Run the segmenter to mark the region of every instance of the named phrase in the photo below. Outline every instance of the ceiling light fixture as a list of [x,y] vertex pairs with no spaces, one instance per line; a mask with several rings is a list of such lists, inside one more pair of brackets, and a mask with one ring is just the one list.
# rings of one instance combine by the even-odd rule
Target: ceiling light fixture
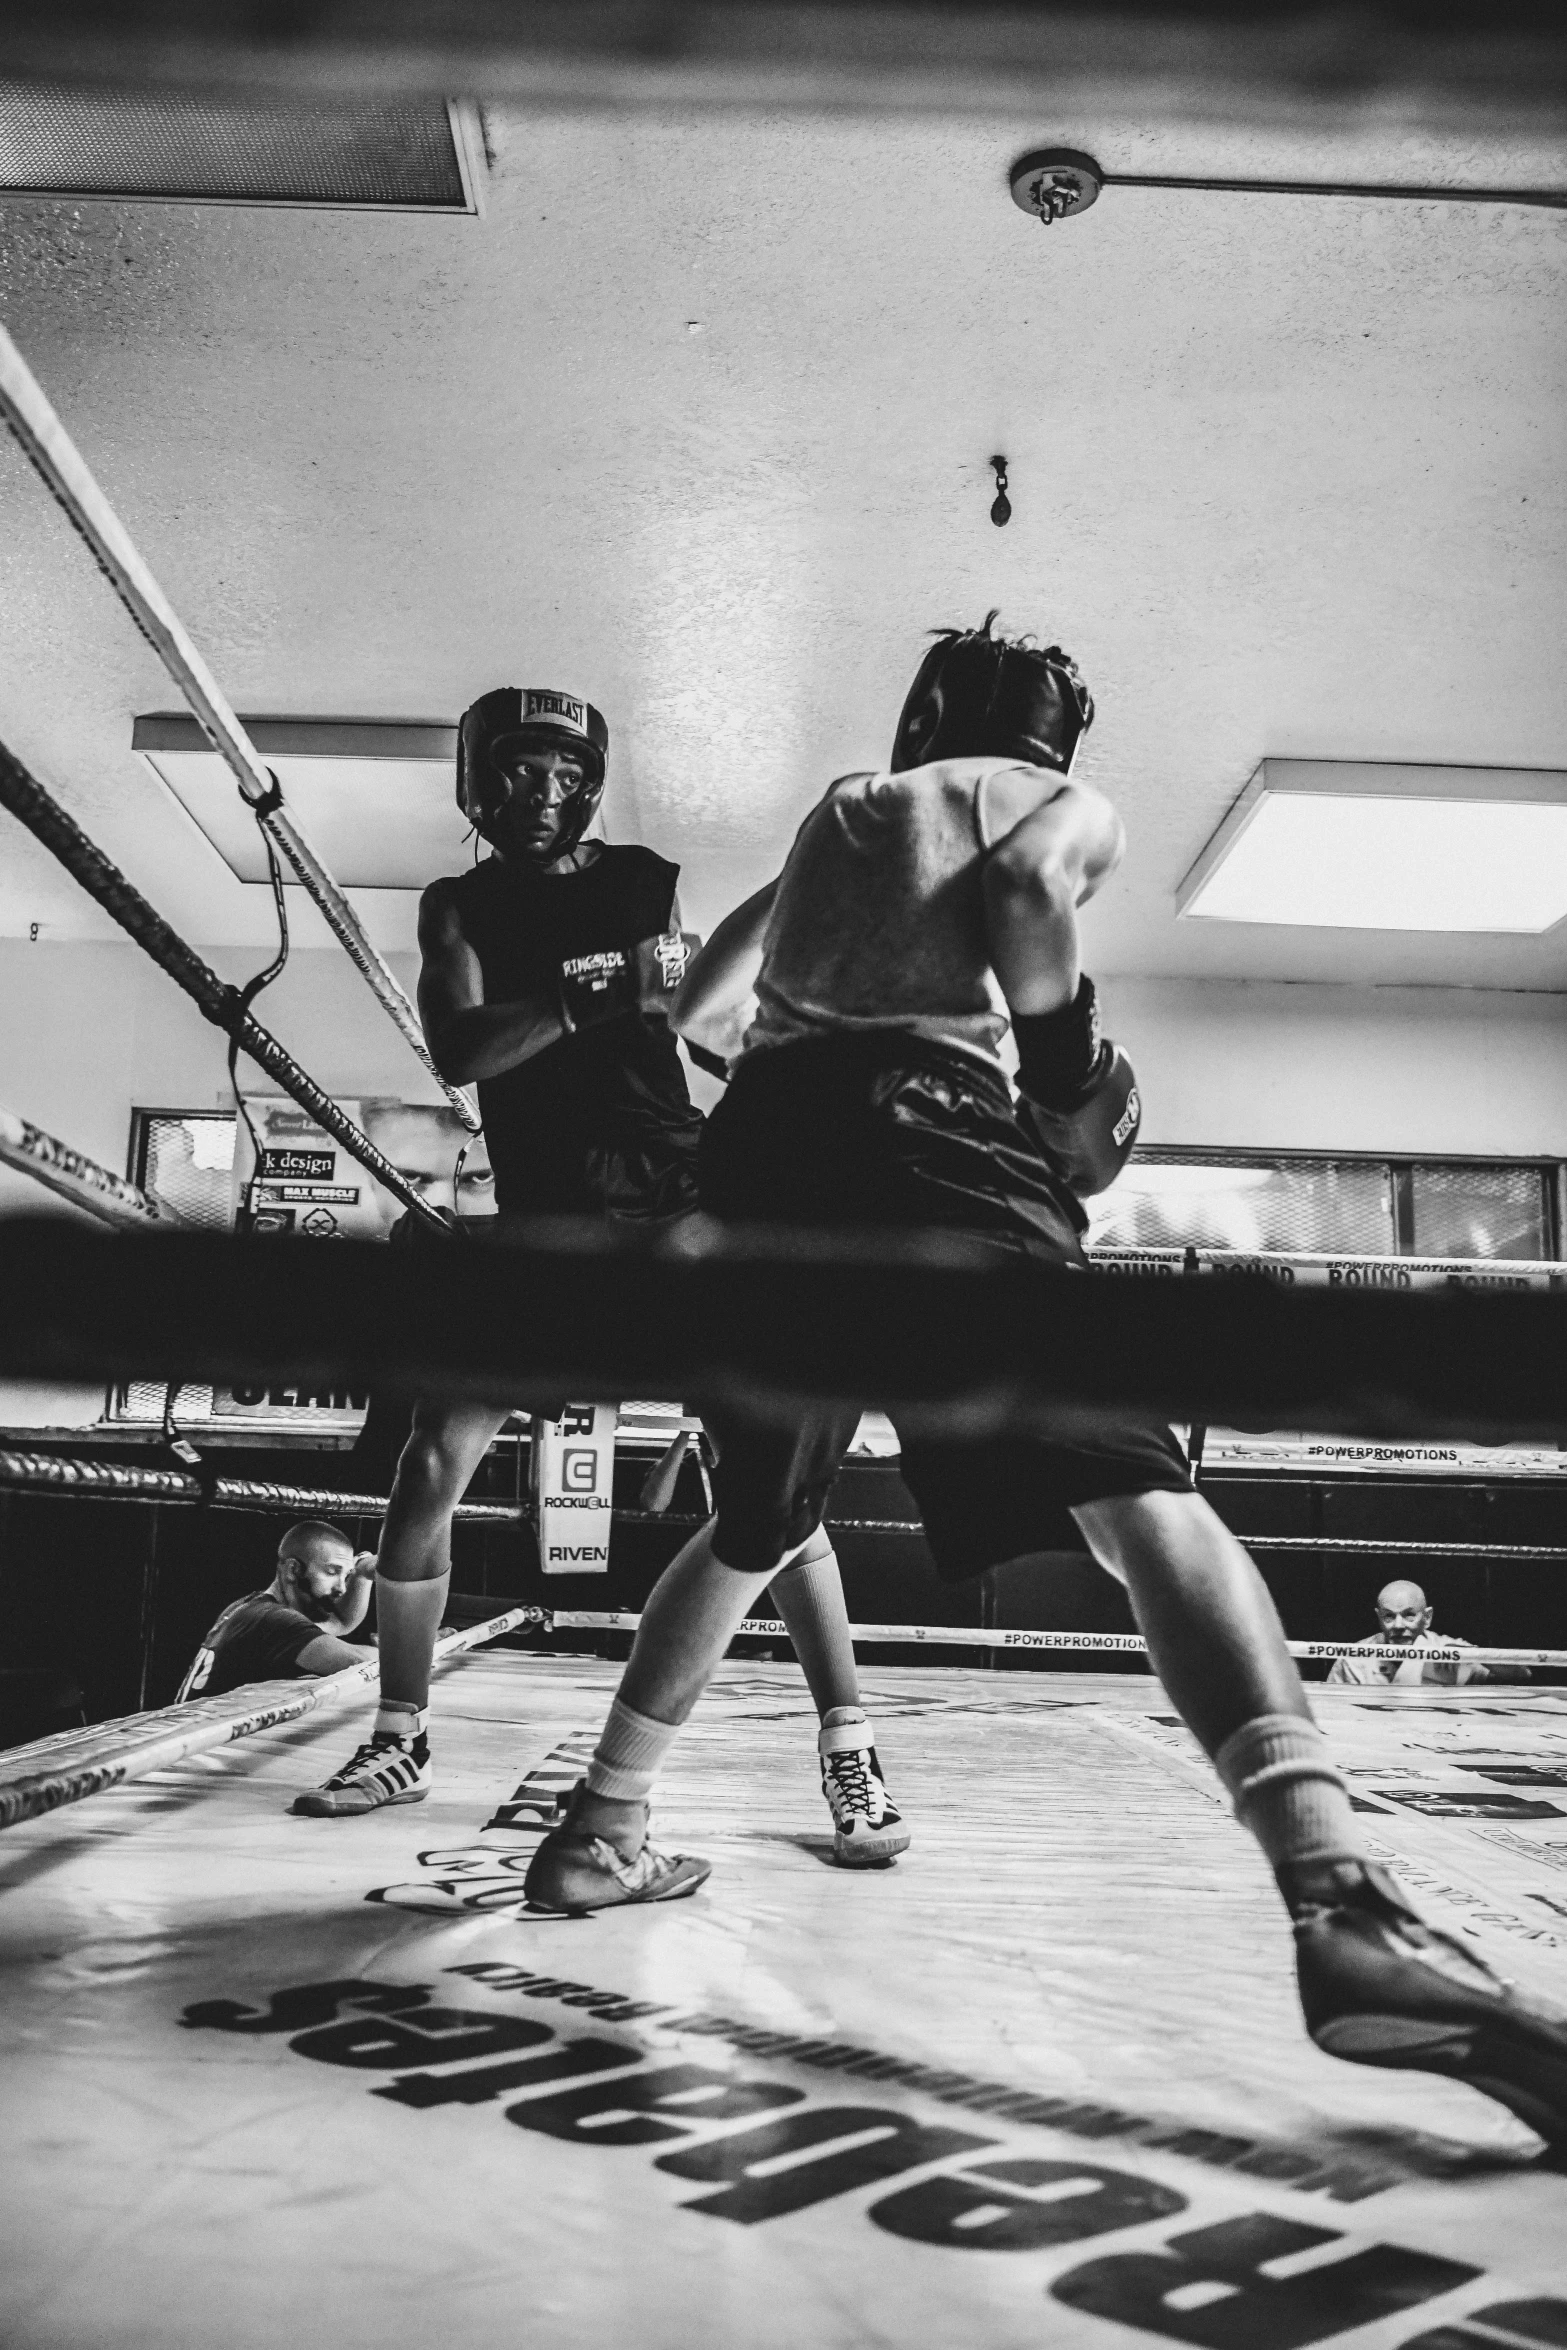
[[[461,869],[465,822],[454,798],[456,728],[451,724],[244,717],[241,723],[343,888],[419,890],[438,874]],[[182,713],[141,715],[133,723],[132,747],[176,798],[239,881],[265,885],[267,870],[261,830],[194,717]]]
[[1178,888],[1175,904],[1181,918],[1277,925],[1409,931],[1540,934],[1567,917],[1567,772],[1270,759],[1262,763]]

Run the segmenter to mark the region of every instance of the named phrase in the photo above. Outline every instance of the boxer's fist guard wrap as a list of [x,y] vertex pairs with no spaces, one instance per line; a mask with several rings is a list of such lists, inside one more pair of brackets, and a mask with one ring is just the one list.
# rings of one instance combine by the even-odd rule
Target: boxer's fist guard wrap
[[1140,1126],[1142,1104],[1131,1064],[1118,1047],[1101,1036],[1093,983],[1085,974],[1074,1001],[1050,1014],[1013,1016],[1013,1028],[1019,1054],[1019,1116],[1056,1172],[1079,1199],[1091,1197],[1109,1188],[1130,1158]]
[[671,930],[639,943],[636,953],[641,1009],[656,1016],[668,1017],[686,973],[701,941],[697,934]]
[[696,935],[673,930],[639,942],[635,947],[603,949],[566,959],[561,966],[559,1001],[562,1024],[567,1034],[606,1023],[632,1012],[667,1017],[686,970],[700,942]]
[[568,1036],[584,1028],[598,1026],[639,1009],[639,991],[634,950],[613,947],[566,958],[560,967],[559,1006],[563,1026]]

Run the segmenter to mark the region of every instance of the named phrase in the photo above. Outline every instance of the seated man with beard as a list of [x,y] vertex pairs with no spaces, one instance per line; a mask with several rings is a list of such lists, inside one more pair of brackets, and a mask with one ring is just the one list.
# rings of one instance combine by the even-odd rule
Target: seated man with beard
[[177,1701],[227,1692],[250,1682],[327,1674],[366,1660],[365,1645],[351,1645],[347,1636],[362,1626],[368,1607],[375,1574],[374,1554],[356,1555],[348,1538],[325,1521],[309,1519],[291,1525],[280,1541],[276,1574],[270,1586],[232,1601],[209,1629],[180,1688]]

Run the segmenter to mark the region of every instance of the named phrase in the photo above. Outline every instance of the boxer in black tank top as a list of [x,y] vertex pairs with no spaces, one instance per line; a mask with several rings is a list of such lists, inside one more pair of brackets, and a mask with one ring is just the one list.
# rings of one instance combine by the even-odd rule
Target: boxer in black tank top
[[[584,838],[602,793],[608,732],[597,710],[566,694],[508,687],[481,698],[459,726],[457,799],[493,854],[466,874],[435,881],[421,897],[419,1011],[436,1064],[451,1083],[476,1082],[499,1209],[488,1230],[503,1242],[514,1218],[584,1214],[646,1225],[674,1222],[696,1210],[700,1115],[692,1105],[668,1016],[692,943],[681,935],[676,867],[645,848]],[[424,1798],[432,1783],[427,1733],[431,1657],[448,1590],[452,1515],[507,1413],[471,1400],[427,1399],[416,1405],[383,1526],[376,1578],[382,1697],[372,1735],[322,1787],[298,1797],[294,1809],[310,1816],[346,1816]],[[840,1577],[829,1539],[823,1534],[780,1575],[774,1594],[823,1720],[818,1745],[837,1858],[848,1865],[887,1862],[910,1841],[881,1783],[859,1690]]]
[[[657,1220],[694,1208],[700,1116],[691,1103],[677,1045],[666,1019],[649,1016],[626,988],[624,1006],[612,1017],[563,1034],[530,1056],[477,1081],[500,1213],[598,1213],[640,1221]],[[478,964],[484,1005],[556,1003],[567,965],[678,933],[677,867],[642,846],[584,843],[571,862],[545,868],[494,855],[458,878],[438,883],[440,929],[455,931]]]

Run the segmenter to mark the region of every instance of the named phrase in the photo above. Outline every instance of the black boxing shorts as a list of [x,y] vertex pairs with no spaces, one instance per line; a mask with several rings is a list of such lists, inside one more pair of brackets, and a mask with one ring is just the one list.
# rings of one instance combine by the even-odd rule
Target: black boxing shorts
[[[744,1059],[704,1130],[700,1162],[702,1207],[720,1220],[843,1228],[942,1227],[1038,1262],[1082,1265],[1082,1212],[1017,1123],[1004,1080],[973,1057],[898,1031],[827,1038],[767,1048]],[[902,1474],[918,1505],[939,1574],[953,1583],[1032,1552],[1085,1547],[1069,1511],[1077,1504],[1117,1496],[1192,1489],[1188,1463],[1167,1424],[1130,1413],[1073,1420],[1057,1442],[1048,1431],[961,1443],[900,1433]],[[858,1410],[825,1406],[767,1426],[729,1415],[719,1401],[703,1409],[718,1446],[716,1555],[738,1571],[763,1572],[814,1531],[858,1423]]]
[[698,1156],[700,1129],[693,1123],[666,1131],[655,1127],[612,1144],[592,1144],[553,1151],[543,1146],[518,1165],[497,1173],[501,1224],[509,1217],[586,1216],[644,1225],[663,1225],[695,1212],[698,1205]]

